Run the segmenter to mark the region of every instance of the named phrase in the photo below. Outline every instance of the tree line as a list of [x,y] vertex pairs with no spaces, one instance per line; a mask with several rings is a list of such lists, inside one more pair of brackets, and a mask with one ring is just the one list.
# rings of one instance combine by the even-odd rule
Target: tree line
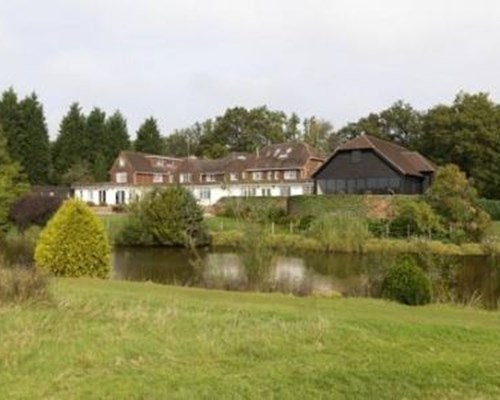
[[31,184],[69,184],[76,182],[107,181],[107,173],[120,151],[130,150],[181,157],[192,156],[215,158],[234,151],[251,152],[268,144],[291,141],[305,142],[324,155],[331,153],[340,143],[365,133],[394,141],[411,149],[419,151],[437,164],[455,163],[471,177],[483,197],[500,198],[500,106],[485,93],[459,93],[451,104],[440,104],[424,111],[417,110],[408,103],[399,100],[386,109],[371,113],[336,130],[329,121],[314,116],[301,118],[295,113],[288,114],[282,111],[271,110],[265,106],[249,109],[242,107],[229,108],[221,115],[172,132],[168,135],[162,135],[156,119],[150,116],[140,126],[132,142],[125,117],[118,110],[109,115],[96,106],[86,116],[78,103],[73,103],[62,119],[57,136],[50,142],[43,106],[34,92],[21,100],[11,87],[0,97],[0,125],[5,136],[7,149],[11,158],[19,163]]

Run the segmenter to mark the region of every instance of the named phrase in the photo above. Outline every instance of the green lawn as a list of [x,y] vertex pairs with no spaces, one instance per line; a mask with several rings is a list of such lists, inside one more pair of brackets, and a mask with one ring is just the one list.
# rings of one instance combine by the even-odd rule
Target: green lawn
[[377,300],[353,299],[297,298],[276,294],[233,293],[135,283],[112,282],[81,279],[57,280],[53,305],[0,308],[0,385],[2,397],[10,399],[53,398],[125,399],[192,398],[300,398],[500,398],[500,319],[498,313],[436,305],[413,308]]

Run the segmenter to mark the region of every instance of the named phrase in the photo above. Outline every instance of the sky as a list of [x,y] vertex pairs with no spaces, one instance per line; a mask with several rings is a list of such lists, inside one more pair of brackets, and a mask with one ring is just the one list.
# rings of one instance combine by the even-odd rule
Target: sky
[[492,0],[218,0],[0,0],[0,91],[12,86],[22,96],[35,91],[44,105],[51,137],[56,136],[60,121],[72,102],[78,101],[86,112],[97,106],[110,113],[118,108],[127,118],[131,136],[146,117],[153,116],[158,119],[163,134],[224,113],[225,108],[237,106],[252,107],[266,105],[272,109],[295,112],[304,117],[315,115],[328,120],[336,127],[387,107],[401,98],[422,111],[438,103],[449,103],[459,91],[488,92],[495,101],[500,101],[500,1]]

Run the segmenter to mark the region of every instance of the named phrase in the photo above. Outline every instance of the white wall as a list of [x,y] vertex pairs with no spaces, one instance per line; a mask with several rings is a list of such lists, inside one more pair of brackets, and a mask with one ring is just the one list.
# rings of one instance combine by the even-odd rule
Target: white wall
[[[312,183],[295,182],[291,183],[271,184],[242,184],[220,185],[195,185],[187,186],[193,193],[193,194],[201,206],[209,206],[215,204],[223,197],[243,197],[248,193],[248,189],[255,193],[255,197],[262,197],[266,196],[277,197],[282,196],[282,187],[289,187],[290,196],[305,195],[304,186],[312,187]],[[140,196],[146,191],[151,189],[151,187],[139,187],[113,186],[108,184],[103,186],[93,185],[86,186],[82,185],[74,186],[75,197],[86,202],[92,202],[99,206],[99,191],[106,191],[106,205],[111,206],[116,205],[116,193],[119,191],[125,191],[125,203],[128,204],[133,199]]]

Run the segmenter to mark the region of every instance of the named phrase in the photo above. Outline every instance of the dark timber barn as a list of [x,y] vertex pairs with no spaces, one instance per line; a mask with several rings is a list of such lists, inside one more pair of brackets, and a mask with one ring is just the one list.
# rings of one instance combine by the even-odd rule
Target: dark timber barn
[[316,194],[333,194],[338,193],[361,194],[365,193],[382,194],[400,193],[405,194],[421,194],[426,190],[432,181],[435,168],[433,164],[418,152],[411,151],[394,143],[367,135],[363,135],[351,140],[338,148],[313,175]]

